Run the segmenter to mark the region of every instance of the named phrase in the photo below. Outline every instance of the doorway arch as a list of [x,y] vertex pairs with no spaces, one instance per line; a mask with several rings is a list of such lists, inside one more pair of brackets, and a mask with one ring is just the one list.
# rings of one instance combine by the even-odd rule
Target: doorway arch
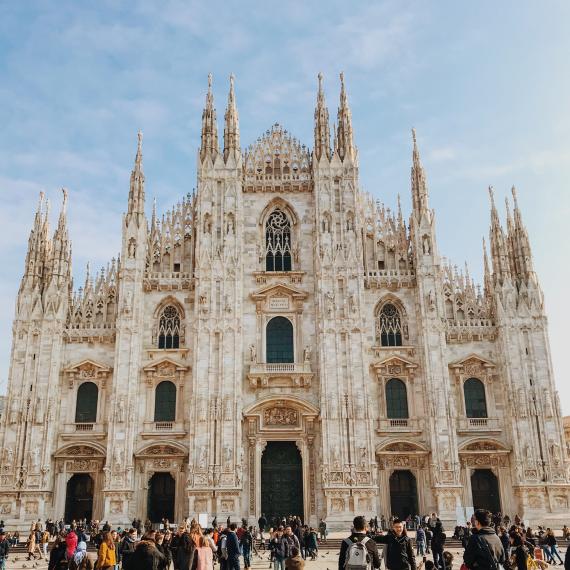
[[280,519],[294,515],[304,518],[302,460],[300,452],[294,441],[269,441],[263,453],[261,460],[261,510],[271,521],[276,518]]
[[474,509],[484,509],[493,513],[501,512],[501,506],[498,479],[491,469],[475,469],[471,476],[471,484],[473,504]]
[[166,471],[153,474],[149,481],[148,494],[147,516],[150,521],[154,523],[160,522],[165,518],[170,521],[174,521],[175,491],[175,481],[172,475]]
[[94,484],[93,478],[89,474],[83,473],[77,473],[71,476],[67,483],[66,490],[65,515],[64,516],[65,522],[70,523],[74,520],[85,519],[92,520],[93,508]]
[[390,492],[391,515],[397,516],[404,521],[410,515],[418,514],[418,506],[417,485],[416,478],[412,472],[408,470],[395,470],[391,475],[389,480]]

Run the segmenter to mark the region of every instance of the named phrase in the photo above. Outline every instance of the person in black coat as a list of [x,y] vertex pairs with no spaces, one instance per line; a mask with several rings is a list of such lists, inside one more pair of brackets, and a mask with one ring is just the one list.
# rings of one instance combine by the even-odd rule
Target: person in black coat
[[527,558],[529,553],[523,542],[522,538],[517,532],[511,531],[509,535],[509,542],[513,550],[510,559],[510,565],[512,570],[527,570]]
[[498,564],[503,565],[507,563],[503,547],[501,542],[495,531],[491,526],[491,515],[488,511],[482,510],[476,510],[473,516],[473,520],[476,531],[470,538],[464,553],[464,561],[467,567],[471,570],[495,570]]
[[[349,538],[342,541],[340,550],[338,566],[339,570],[344,570],[346,560],[346,556],[350,543],[360,542],[367,537],[366,533],[368,529],[365,518],[360,516],[354,518],[353,523],[353,531]],[[381,561],[376,543],[372,539],[368,539],[365,543],[365,546],[368,552],[370,560],[370,564],[373,569],[380,569]]]
[[150,538],[145,536],[137,545],[133,554],[130,560],[130,567],[137,570],[161,570],[164,566],[166,560],[164,555],[159,551],[154,542]]
[[392,521],[392,530],[386,535],[382,535],[374,537],[375,542],[386,545],[385,558],[387,570],[416,570],[416,562],[411,541],[406,533],[404,522],[397,518]]
[[444,564],[443,555],[444,547],[446,539],[446,535],[443,531],[443,525],[439,520],[435,525],[431,541],[431,545],[433,560],[435,567],[442,569],[446,566]]

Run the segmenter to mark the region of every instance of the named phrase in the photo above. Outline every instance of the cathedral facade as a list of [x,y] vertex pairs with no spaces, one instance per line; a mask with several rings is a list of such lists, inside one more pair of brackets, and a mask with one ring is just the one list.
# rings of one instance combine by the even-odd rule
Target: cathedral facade
[[333,132],[320,76],[314,119],[314,147],[309,149],[276,124],[247,149],[241,149],[237,107],[232,77],[220,142],[210,80],[202,121],[196,191],[161,216],[146,214],[141,134],[130,182],[127,210],[122,220],[122,250],[119,257],[77,289],[73,287],[65,194],[56,230],[51,234],[43,195],[35,217],[16,305],[7,397],[1,425],[0,516],[10,526],[26,526],[35,518],[91,518],[125,525],[134,517],[177,520],[202,513],[218,519],[298,514],[314,525],[322,516],[332,528],[346,526],[356,513],[368,516],[436,512],[450,524],[468,507],[483,507],[536,521],[562,521],[570,504],[570,473],[559,400],[555,389],[543,297],[533,266],[529,240],[516,199],[503,228],[491,194],[490,255],[484,246],[484,282],[481,288],[464,272],[442,261],[424,172],[414,132],[411,173],[412,210],[406,220],[399,206],[393,212],[359,189],[358,153],[353,140],[351,113],[342,76],[340,102]]

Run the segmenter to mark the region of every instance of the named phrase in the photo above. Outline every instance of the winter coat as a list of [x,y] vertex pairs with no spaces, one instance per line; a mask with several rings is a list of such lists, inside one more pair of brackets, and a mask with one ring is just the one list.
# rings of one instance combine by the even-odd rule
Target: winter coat
[[211,546],[204,546],[202,547],[198,547],[195,554],[196,560],[195,570],[212,570],[213,566],[213,552]]
[[523,546],[517,546],[512,553],[510,558],[511,566],[512,570],[527,570],[527,564],[528,550]]
[[120,544],[119,550],[122,562],[122,566],[123,570],[130,570],[131,566],[131,562],[130,561],[135,551],[136,546],[137,542],[127,535],[125,536]]
[[74,531],[70,531],[65,538],[66,544],[66,556],[69,561],[72,558],[76,550],[79,541],[77,535]]
[[483,527],[471,536],[464,553],[464,561],[468,568],[472,570],[495,570],[495,563],[490,559],[490,555],[497,564],[503,565],[505,562],[505,555],[503,547],[499,538],[491,527]]
[[181,570],[193,570],[196,547],[192,539],[186,532],[181,538],[176,551],[176,562],[175,567]]
[[399,537],[392,532],[385,535],[376,536],[374,539],[377,543],[387,545],[385,553],[386,568],[389,570],[416,570],[416,562],[411,541],[408,537],[403,535]]
[[446,533],[434,531],[431,541],[431,547],[432,551],[443,552],[444,547],[446,539]]
[[[371,561],[372,568],[376,569],[380,568],[381,562],[376,542],[371,539],[364,544],[367,550]],[[344,539],[341,544],[338,566],[339,570],[344,570],[346,560],[346,556],[349,545]],[[354,543],[361,542],[367,536],[363,533],[354,533],[347,539]]]
[[114,566],[117,562],[116,561],[116,555],[114,545],[111,549],[104,540],[99,548],[97,563],[97,570],[101,570],[101,569]]
[[143,540],[138,543],[132,556],[129,563],[130,568],[138,570],[161,570],[166,559],[164,555],[160,552],[154,543],[149,541]]

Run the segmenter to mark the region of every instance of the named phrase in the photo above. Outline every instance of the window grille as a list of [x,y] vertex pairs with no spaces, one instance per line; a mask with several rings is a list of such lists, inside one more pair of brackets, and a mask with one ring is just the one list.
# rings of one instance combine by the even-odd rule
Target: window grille
[[166,349],[179,348],[180,330],[180,315],[177,309],[173,306],[170,305],[165,307],[160,317],[159,322],[158,349]]
[[377,318],[376,327],[376,335],[380,342],[381,346],[402,346],[402,323],[400,314],[396,307],[391,303],[387,303],[382,308]]
[[290,223],[286,215],[280,210],[275,210],[269,217],[266,224],[265,233],[265,245],[266,271],[291,271],[292,266],[291,259],[291,230]]

